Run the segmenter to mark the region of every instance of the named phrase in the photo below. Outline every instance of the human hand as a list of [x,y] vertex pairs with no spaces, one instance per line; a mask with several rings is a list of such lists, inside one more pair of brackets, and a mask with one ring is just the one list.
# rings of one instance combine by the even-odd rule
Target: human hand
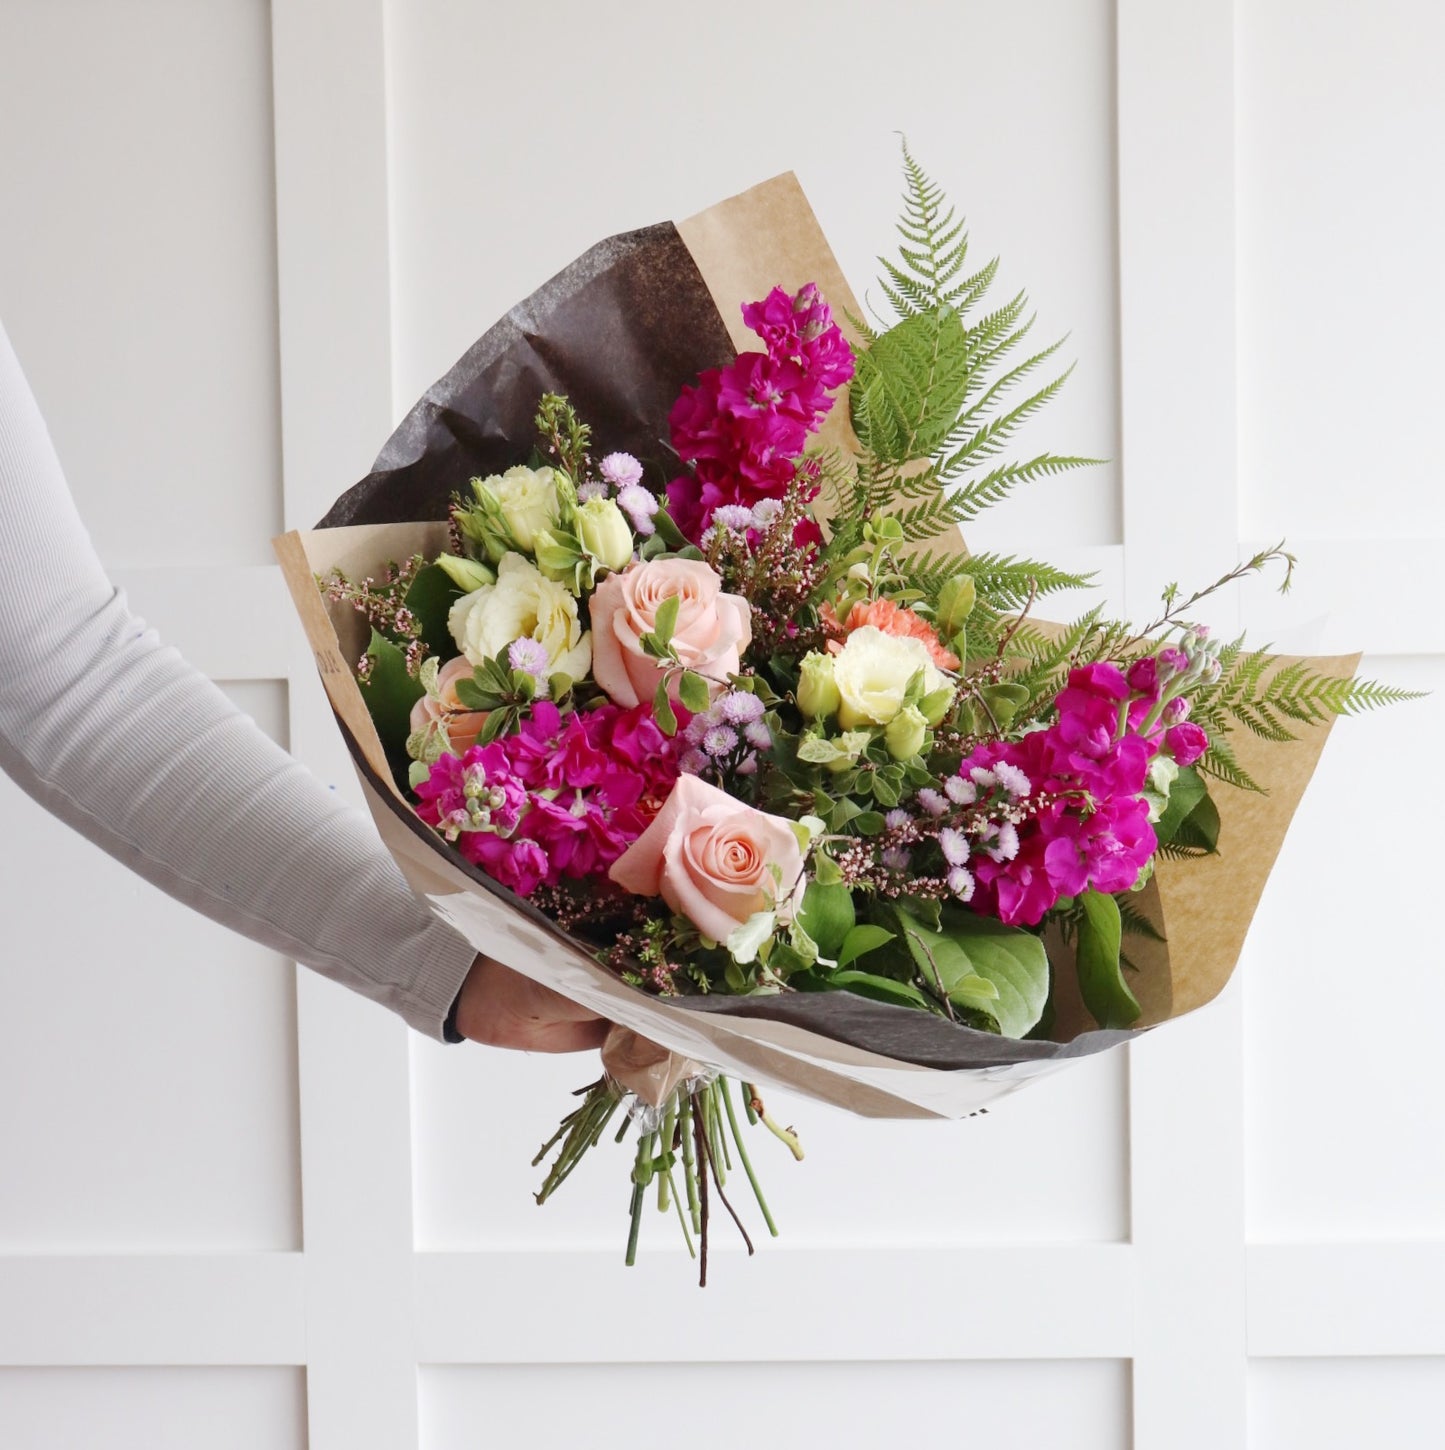
[[478,956],[467,976],[457,998],[455,1022],[457,1031],[474,1042],[505,1048],[557,1053],[587,1050],[600,1046],[610,1026],[605,1020],[558,993],[486,957]]

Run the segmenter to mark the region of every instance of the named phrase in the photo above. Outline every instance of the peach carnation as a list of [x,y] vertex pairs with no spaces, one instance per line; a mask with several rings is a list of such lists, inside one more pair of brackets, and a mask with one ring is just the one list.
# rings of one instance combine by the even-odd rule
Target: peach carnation
[[960,666],[960,659],[943,645],[933,627],[918,614],[887,599],[855,603],[844,621],[839,622],[830,605],[824,604],[822,611],[824,622],[830,632],[840,636],[829,641],[828,649],[835,654],[842,652],[844,638],[859,629],[870,625],[885,634],[917,640],[925,646],[934,665],[943,670],[956,671]]

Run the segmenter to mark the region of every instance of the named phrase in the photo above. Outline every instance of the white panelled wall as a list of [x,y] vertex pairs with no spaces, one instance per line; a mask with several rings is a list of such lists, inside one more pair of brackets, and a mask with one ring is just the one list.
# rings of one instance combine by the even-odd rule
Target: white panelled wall
[[624,1162],[598,1161],[539,1213],[528,1161],[589,1065],[429,1044],[380,1011],[185,912],[61,829],[0,780],[0,1445],[6,1449],[451,1450],[479,1445],[621,1446],[684,1433],[690,1446],[867,1446],[946,1433],[1006,1450],[1415,1450],[1438,1445],[1445,1384],[1445,1153],[1432,1111],[1444,1095],[1445,953],[1420,919],[1437,894],[1445,640],[1435,596],[1445,524],[1428,435],[1439,378],[1442,95],[1435,72],[1445,21],[1422,2],[1046,0],[706,6],[391,0],[0,0],[0,312],[29,371],[99,549],[143,613],[326,779],[350,792],[346,763],[266,548],[277,525],[308,526],[366,466],[399,414],[494,318],[601,235],[697,209],[782,169],[796,169],[857,288],[892,235],[898,129],[972,219],[979,254],[1003,254],[1002,295],[1028,283],[1047,338],[1067,330],[1078,373],[1029,442],[1114,460],[1007,502],[972,538],[1097,569],[1104,597],[1143,615],[1167,577],[1207,578],[1285,532],[1303,567],[1289,601],[1254,586],[1221,604],[1217,621],[1299,649],[1368,647],[1367,671],[1438,692],[1429,702],[1338,727],[1279,864],[1235,982],[1218,1004],[1122,1053],[1079,1064],[961,1125],[879,1125],[789,1101],[810,1153],[801,1167],[758,1147],[783,1237],[751,1261],[725,1250],[701,1296],[667,1223],[648,1221],[640,1267],[623,1269]]

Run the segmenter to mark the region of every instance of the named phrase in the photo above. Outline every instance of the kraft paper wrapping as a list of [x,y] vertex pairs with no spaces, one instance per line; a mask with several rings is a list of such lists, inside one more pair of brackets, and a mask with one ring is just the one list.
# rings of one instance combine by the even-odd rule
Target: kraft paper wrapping
[[[1067,1061],[1110,1048],[1214,998],[1228,980],[1288,826],[1328,735],[1328,725],[1304,729],[1294,744],[1273,744],[1241,732],[1232,737],[1243,767],[1270,787],[1265,797],[1219,786],[1220,853],[1185,863],[1162,861],[1138,904],[1168,937],[1165,944],[1130,937],[1128,951],[1140,970],[1130,980],[1145,1012],[1136,1030],[1099,1031],[1066,987],[1073,975],[1065,964],[1054,1041],[1013,1041],[919,1012],[842,993],[658,999],[620,982],[544,915],[456,854],[416,817],[395,784],[351,670],[369,635],[355,611],[323,600],[314,579],[337,566],[353,577],[376,573],[384,562],[444,548],[447,503],[474,475],[499,472],[528,454],[537,397],[545,389],[569,394],[605,450],[626,449],[644,460],[667,461],[667,414],[682,385],[750,342],[739,308],[777,284],[792,290],[816,280],[838,313],[859,310],[797,181],[781,176],[682,223],[650,227],[602,242],[498,321],[414,407],[382,450],[371,473],[341,497],[315,531],[279,538],[276,550],[382,840],[418,894],[481,951],[675,1054],[764,1086],[778,1085],[867,1117],[961,1117]],[[1311,660],[1328,674],[1351,675],[1357,656]],[[832,443],[849,443],[845,401],[831,413]]]

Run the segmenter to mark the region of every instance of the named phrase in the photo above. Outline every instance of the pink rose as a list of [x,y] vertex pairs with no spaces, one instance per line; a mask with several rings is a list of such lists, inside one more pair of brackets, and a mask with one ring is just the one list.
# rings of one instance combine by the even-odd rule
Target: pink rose
[[687,918],[705,936],[722,943],[756,912],[776,909],[782,922],[790,920],[803,888],[803,854],[789,821],[760,812],[696,777],[683,774],[649,827],[610,868],[610,878],[630,893],[661,897],[674,911]]
[[459,656],[439,669],[436,682],[436,695],[426,694],[413,705],[410,718],[410,730],[415,732],[425,729],[429,723],[438,723],[444,731],[450,752],[459,755],[476,744],[478,736],[487,718],[487,712],[467,710],[456,695],[456,686],[459,680],[472,677],[475,669],[464,656]]
[[743,598],[722,592],[722,580],[705,562],[672,558],[636,563],[624,572],[607,575],[590,600],[594,679],[615,703],[627,708],[651,701],[665,669],[660,662],[644,653],[639,637],[654,630],[658,608],[670,597],[679,599],[679,612],[671,641],[682,664],[721,687],[740,667],[740,656],[751,641],[750,606]]

